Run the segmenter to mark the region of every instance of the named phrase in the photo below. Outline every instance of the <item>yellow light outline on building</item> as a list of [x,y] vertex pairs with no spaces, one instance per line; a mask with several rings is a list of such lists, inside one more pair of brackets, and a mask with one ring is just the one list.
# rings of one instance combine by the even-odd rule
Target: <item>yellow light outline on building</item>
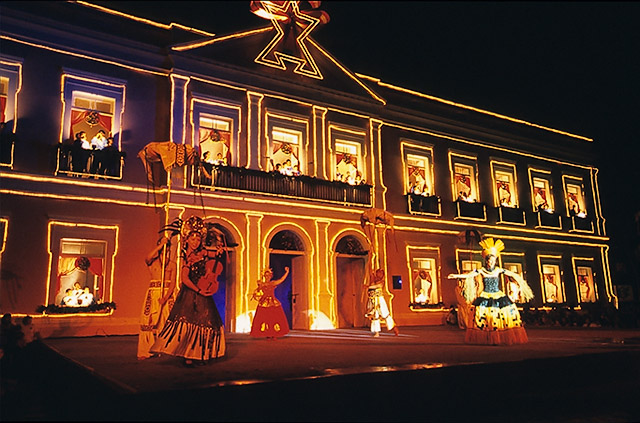
[[0,35],[0,39],[3,39],[26,45],[51,51],[62,54],[81,58],[112,65],[120,67],[139,72],[162,76],[168,76],[170,73],[164,72],[154,71],[120,63],[110,60],[98,58],[83,54],[76,53],[64,50],[22,40],[10,36]]
[[[300,13],[297,2],[289,1],[281,6],[274,2],[270,3],[270,7],[285,12],[289,9],[293,11],[294,17],[290,18],[291,25],[295,25],[298,19],[309,23],[296,38],[296,43],[303,55],[302,59],[279,51],[275,51],[275,47],[284,37],[285,32],[280,21],[272,17],[271,20],[273,27],[276,31],[276,35],[254,60],[256,63],[283,70],[286,70],[285,60],[299,64],[292,72],[302,75],[322,80],[323,78],[322,74],[308,50],[305,43],[310,34],[320,22],[320,19],[312,16]],[[272,53],[276,60],[267,59],[267,56]],[[303,69],[307,65],[311,66],[311,70]]]
[[[18,95],[22,88],[22,63],[8,60],[0,57],[0,64],[10,67],[17,67],[16,73],[17,73],[16,89],[14,95],[13,106],[14,104],[13,119],[13,123],[11,131],[14,135],[16,132],[18,116]],[[14,159],[15,143],[12,143],[11,148],[10,154],[11,162],[8,164],[4,163],[0,163],[0,167],[8,167],[13,170]]]
[[[59,147],[63,145],[64,140],[65,114],[68,107],[65,100],[66,84],[66,80],[77,80],[91,83],[92,84],[105,86],[118,89],[121,96],[120,121],[118,144],[118,151],[122,152],[122,140],[124,116],[126,105],[126,84],[118,84],[98,79],[80,76],[67,73],[63,73],[60,78],[60,99],[62,104],[60,121],[59,141],[58,139]],[[60,154],[56,154],[56,167],[53,174],[58,175],[60,171]],[[73,172],[69,171],[64,174],[83,176],[98,176],[85,172]],[[98,177],[111,180],[122,180],[123,176],[121,171],[119,176],[115,176],[117,177],[102,175]],[[74,134],[70,133],[71,138],[74,139]],[[114,110],[114,119],[117,112],[118,111]],[[73,110],[73,105],[69,108]],[[120,167],[122,170],[122,163]]]
[[[556,255],[538,254],[537,259],[539,275],[539,281],[542,295],[543,293],[542,304],[545,305],[551,304],[546,299],[546,291],[544,287],[544,280],[543,265],[546,264],[552,266],[557,266],[560,274],[560,280],[562,292],[562,296],[565,304],[568,302],[565,289],[565,281],[564,272],[562,268],[562,255]],[[551,262],[551,260],[557,260],[557,263]],[[549,260],[545,263],[543,261],[545,260]],[[560,302],[555,304],[561,304]]]
[[80,0],[76,0],[75,3],[102,11],[102,12],[122,17],[142,23],[149,25],[158,27],[166,30],[170,30],[174,27],[187,31],[206,36],[213,36],[214,34],[194,28],[171,22],[169,25],[160,23],[144,18],[140,18],[131,14],[118,11],[85,1]]
[[[100,225],[85,223],[74,223],[62,221],[49,220],[47,227],[47,251],[49,258],[46,281],[45,283],[46,289],[45,291],[46,295],[43,304],[49,305],[49,298],[51,283],[51,278],[53,267],[52,235],[53,227],[58,226],[73,228],[96,229],[101,230],[112,231],[114,238],[114,250],[111,256],[111,270],[108,299],[113,301],[113,289],[115,282],[114,273],[115,275],[115,257],[117,256],[119,248],[119,231],[120,229],[118,225]],[[110,309],[105,312],[79,313],[47,314],[43,311],[43,316],[52,317],[72,317],[99,316],[112,315],[115,309]]]
[[[415,295],[413,287],[412,268],[412,250],[421,251],[419,250],[436,251],[435,263],[437,267],[435,279],[438,283],[438,303],[443,301],[442,293],[443,293],[443,279],[441,274],[442,270],[440,245],[412,245],[406,244],[405,246],[406,262],[410,286],[410,297],[411,303],[415,303]],[[444,303],[441,307],[435,308],[413,308],[413,306],[409,307],[411,311],[420,313],[423,312],[441,312],[445,310]],[[433,259],[433,257],[421,256],[420,258]]]

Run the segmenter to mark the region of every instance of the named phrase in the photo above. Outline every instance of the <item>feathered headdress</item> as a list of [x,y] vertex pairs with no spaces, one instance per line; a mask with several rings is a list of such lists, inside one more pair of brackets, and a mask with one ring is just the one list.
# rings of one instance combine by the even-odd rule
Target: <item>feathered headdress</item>
[[195,232],[200,234],[203,239],[207,236],[207,228],[205,224],[201,218],[197,216],[191,216],[183,223],[181,231],[181,235],[186,239],[191,233]]
[[505,247],[503,242],[499,239],[494,242],[494,238],[487,238],[479,242],[479,244],[483,249],[482,254],[483,258],[489,255],[493,255],[497,258],[500,254],[500,253]]

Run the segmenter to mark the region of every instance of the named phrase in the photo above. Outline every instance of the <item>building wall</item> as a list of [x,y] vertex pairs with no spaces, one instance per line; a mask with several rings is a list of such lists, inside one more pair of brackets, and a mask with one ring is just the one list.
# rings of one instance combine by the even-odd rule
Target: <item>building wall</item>
[[[398,325],[441,325],[449,307],[456,304],[455,282],[445,276],[462,271],[463,260],[479,260],[480,246],[460,238],[469,230],[504,240],[507,247],[501,260],[518,264],[536,295],[530,307],[558,307],[545,299],[542,265],[556,266],[563,283],[564,300],[559,306],[580,307],[577,267],[591,268],[599,303],[615,302],[609,272],[607,238],[600,209],[596,167],[591,166],[590,139],[517,123],[476,110],[443,104],[375,82],[361,80],[390,100],[384,105],[368,95],[342,95],[297,75],[288,78],[271,69],[240,69],[209,63],[207,57],[171,52],[140,39],[109,38],[103,43],[81,31],[74,37],[42,25],[44,12],[31,9],[33,21],[10,9],[3,9],[2,75],[20,79],[19,90],[7,94],[16,101],[15,143],[11,159],[0,167],[2,206],[0,220],[3,230],[0,312],[33,315],[44,336],[82,336],[136,333],[148,277],[143,258],[156,244],[161,228],[177,219],[196,215],[223,227],[228,236],[230,259],[225,276],[225,327],[232,332],[248,332],[256,303],[250,297],[263,269],[274,261],[292,264],[293,329],[323,329],[366,324],[361,312],[365,277],[370,262],[386,270],[386,294]],[[200,115],[219,117],[231,125],[231,162],[225,171],[255,171],[263,184],[269,174],[274,127],[300,132],[303,174],[316,179],[291,178],[280,182],[319,190],[322,183],[335,179],[336,142],[351,143],[359,148],[359,168],[371,189],[366,200],[321,200],[317,194],[298,195],[286,190],[273,193],[246,184],[248,172],[238,179],[244,188],[197,183],[194,167],[177,167],[167,174],[160,170],[158,187],[149,185],[138,152],[151,141],[165,141],[199,147]],[[65,171],[59,151],[70,135],[67,94],[75,89],[114,98],[115,143],[126,156],[121,172],[111,177]],[[39,313],[37,308],[53,304],[52,291],[57,282],[56,253],[61,238],[103,240],[106,251],[104,278],[110,288],[102,298],[117,305],[105,311],[82,313]],[[407,154],[428,155],[432,202],[426,210],[417,209],[408,193]],[[477,181],[476,204],[455,201],[453,164],[457,159],[469,164]],[[416,258],[433,264],[433,284],[438,290],[430,304],[417,304],[413,284]],[[512,171],[512,186],[518,194],[518,208],[501,208],[496,201],[495,166]],[[553,192],[554,216],[534,211],[532,179],[535,174],[547,179]],[[582,187],[587,218],[571,217],[567,208],[566,181]],[[361,215],[372,207],[391,212],[394,226],[361,226]],[[272,249],[271,242],[285,230],[301,242],[300,251]],[[350,236],[362,251],[339,252],[338,244]],[[46,8],[79,8],[84,13],[99,13],[76,4],[63,3]],[[170,38],[164,30],[152,29],[159,38]],[[472,214],[459,215],[469,207]]]

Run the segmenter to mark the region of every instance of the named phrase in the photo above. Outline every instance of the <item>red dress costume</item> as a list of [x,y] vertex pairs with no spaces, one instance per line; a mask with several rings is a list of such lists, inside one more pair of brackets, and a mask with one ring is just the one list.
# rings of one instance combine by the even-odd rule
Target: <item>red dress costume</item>
[[253,320],[250,334],[254,337],[282,337],[289,332],[289,327],[286,316],[279,300],[275,297],[274,292],[276,285],[272,282],[260,284],[254,295],[258,300],[258,305]]

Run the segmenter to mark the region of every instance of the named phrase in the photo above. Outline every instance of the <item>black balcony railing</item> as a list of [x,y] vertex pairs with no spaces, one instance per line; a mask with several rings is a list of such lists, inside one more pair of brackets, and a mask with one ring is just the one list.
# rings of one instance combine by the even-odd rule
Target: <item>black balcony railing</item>
[[371,186],[366,184],[352,185],[337,181],[329,181],[304,175],[296,176],[289,176],[276,172],[266,172],[258,170],[228,166],[211,166],[211,180],[202,177],[200,181],[202,186],[209,185],[216,189],[223,189],[261,193],[316,200],[363,205],[371,205]]

